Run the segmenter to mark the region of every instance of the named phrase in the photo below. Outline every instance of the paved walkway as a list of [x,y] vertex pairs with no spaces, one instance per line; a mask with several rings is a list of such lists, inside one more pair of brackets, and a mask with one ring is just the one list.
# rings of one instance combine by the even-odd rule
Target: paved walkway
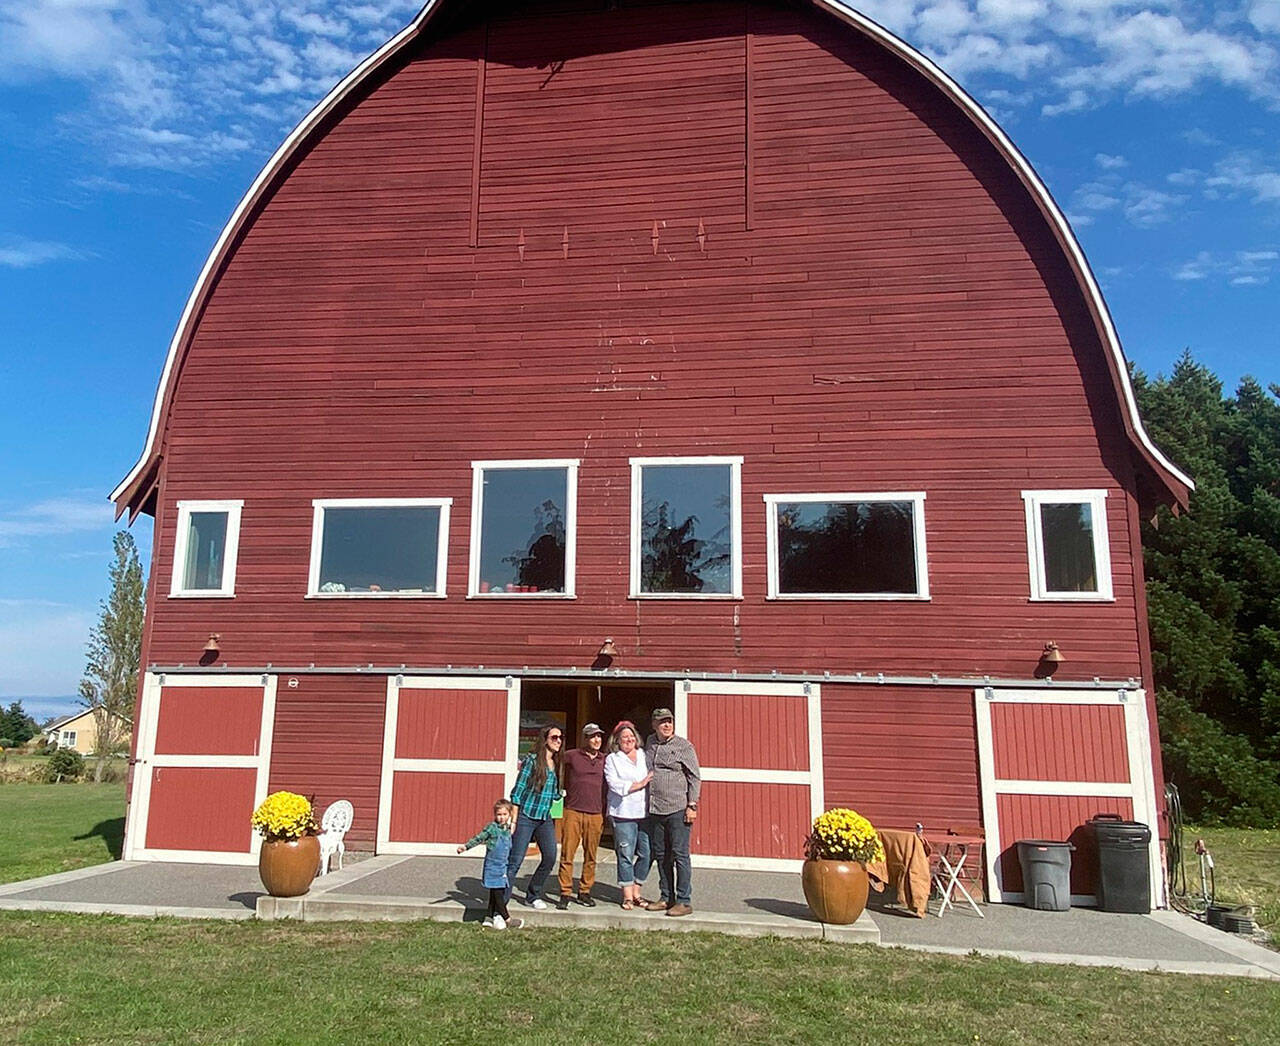
[[[699,930],[737,934],[821,938],[958,954],[977,952],[1034,961],[1280,979],[1280,955],[1171,911],[1136,917],[1076,908],[1064,913],[1039,912],[1008,905],[986,905],[984,920],[964,910],[919,920],[873,898],[870,910],[852,927],[828,927],[811,919],[796,874],[695,869],[695,915],[679,919],[618,908],[611,861],[606,863],[594,893],[600,903],[592,910],[573,903],[569,911],[532,911],[513,902],[513,911],[531,924],[689,932]],[[479,921],[488,893],[479,883],[479,859],[378,856],[349,864],[345,870],[320,878],[304,898],[278,899],[264,895],[255,867],[141,862],[119,862],[0,887],[0,908],[234,919],[290,917],[321,921],[345,919]]]

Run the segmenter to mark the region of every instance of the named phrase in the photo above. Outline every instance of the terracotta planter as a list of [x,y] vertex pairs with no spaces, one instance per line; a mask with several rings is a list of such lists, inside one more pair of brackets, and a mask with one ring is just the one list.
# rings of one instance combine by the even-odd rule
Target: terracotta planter
[[320,847],[318,836],[305,836],[297,840],[289,841],[264,841],[260,850],[259,871],[263,884],[269,894],[278,897],[294,897],[307,893],[319,867]]
[[824,923],[846,925],[854,923],[863,912],[868,898],[869,882],[865,866],[860,862],[849,862],[830,860],[805,860],[802,871],[802,885],[807,902],[816,919]]

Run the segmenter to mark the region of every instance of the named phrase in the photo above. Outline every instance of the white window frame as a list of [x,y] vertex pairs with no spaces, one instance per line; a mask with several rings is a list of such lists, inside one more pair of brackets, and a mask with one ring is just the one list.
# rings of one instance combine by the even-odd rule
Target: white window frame
[[[765,494],[767,536],[768,600],[871,601],[927,601],[931,600],[928,576],[924,513],[925,492],[833,493]],[[913,539],[917,585],[917,593],[781,593],[780,588],[780,560],[778,542],[778,503],[882,503],[886,502],[910,502],[913,507]]]
[[[468,599],[575,599],[576,594],[577,487],[580,459],[520,459],[472,461],[473,480],[472,484],[471,529],[469,542]],[[483,513],[484,471],[509,470],[566,469],[565,543],[565,579],[564,592],[511,593],[479,592],[481,535]]]
[[[630,459],[631,475],[630,575],[629,598],[647,600],[742,600],[742,540],[741,475],[744,456],[703,456],[698,457],[636,457]],[[649,466],[709,466],[730,466],[731,521],[731,593],[650,593],[641,591],[642,470]]]
[[[1031,601],[1077,601],[1104,602],[1114,600],[1106,507],[1107,490],[1099,489],[1080,490],[1039,490],[1021,492],[1025,508]],[[1040,508],[1044,505],[1067,505],[1087,504],[1091,506],[1097,592],[1057,592],[1048,590],[1045,568],[1043,535]]]
[[59,747],[63,747],[72,748],[77,744],[78,732],[74,730],[70,731],[63,730]]
[[[452,498],[343,498],[339,499],[313,499],[312,535],[307,594],[307,598],[328,599],[444,599],[446,595],[448,534]],[[330,508],[409,508],[414,507],[439,508],[439,520],[435,588],[435,592],[323,592],[319,590],[324,533],[324,512]]]
[[[206,500],[202,501],[178,501],[176,505],[178,512],[169,598],[234,598],[240,528],[243,500]],[[221,588],[216,589],[186,589],[183,583],[190,533],[190,518],[192,513],[226,512],[227,523]]]

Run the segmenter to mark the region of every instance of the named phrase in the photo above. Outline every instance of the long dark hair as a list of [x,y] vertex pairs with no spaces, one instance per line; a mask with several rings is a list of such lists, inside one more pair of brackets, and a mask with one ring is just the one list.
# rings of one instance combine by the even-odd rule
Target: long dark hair
[[[545,756],[549,749],[548,735],[553,729],[559,730],[563,739],[564,729],[554,724],[548,724],[541,729],[533,752],[534,762],[531,779],[531,789],[534,794],[540,794],[545,786],[547,774],[547,765]],[[559,780],[563,745],[562,739],[561,751],[552,752],[552,767],[557,784]]]

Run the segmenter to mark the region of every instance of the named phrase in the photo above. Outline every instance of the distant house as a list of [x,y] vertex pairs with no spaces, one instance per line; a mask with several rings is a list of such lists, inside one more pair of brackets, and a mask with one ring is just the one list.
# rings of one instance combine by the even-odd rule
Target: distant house
[[[97,725],[93,710],[84,709],[57,720],[42,729],[42,733],[49,745],[76,751],[85,756],[94,753],[97,736]],[[124,747],[132,747],[132,731],[128,729],[123,738]]]

